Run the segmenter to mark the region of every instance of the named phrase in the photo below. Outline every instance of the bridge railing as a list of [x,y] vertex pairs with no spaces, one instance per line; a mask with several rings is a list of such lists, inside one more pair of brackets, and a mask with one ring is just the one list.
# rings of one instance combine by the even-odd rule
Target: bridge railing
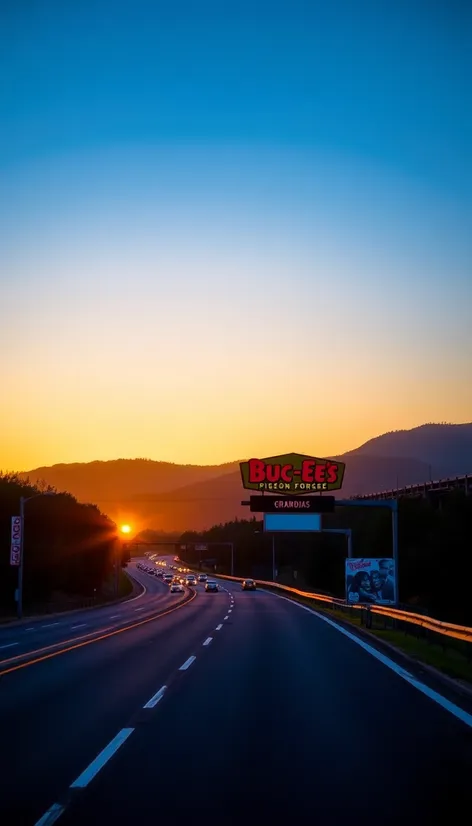
[[443,478],[438,480],[431,480],[420,483],[402,486],[397,488],[357,495],[350,497],[354,500],[380,500],[401,498],[408,497],[418,497],[436,493],[441,494],[456,490],[461,490],[468,494],[472,493],[472,473],[459,476]]

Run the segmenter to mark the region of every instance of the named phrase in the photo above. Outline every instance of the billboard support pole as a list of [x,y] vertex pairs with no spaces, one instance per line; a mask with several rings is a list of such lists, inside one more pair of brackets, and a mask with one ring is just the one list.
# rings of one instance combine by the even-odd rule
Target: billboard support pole
[[272,534],[272,581],[276,582],[275,581],[276,579],[275,558],[275,534]]
[[391,509],[392,515],[392,549],[394,568],[394,604],[398,606],[399,598],[398,592],[399,590],[399,581],[398,536],[398,500],[393,500],[393,505]]
[[232,543],[230,543],[231,557],[231,576],[234,576],[234,544]]

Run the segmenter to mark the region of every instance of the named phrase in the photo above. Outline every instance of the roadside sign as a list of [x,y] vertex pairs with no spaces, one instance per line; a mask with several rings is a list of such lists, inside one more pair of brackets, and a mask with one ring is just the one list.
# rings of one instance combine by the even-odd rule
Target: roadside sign
[[277,514],[268,513],[264,515],[264,531],[273,532],[317,532],[321,531],[321,515],[316,513],[308,514],[291,513]]
[[199,544],[195,545],[195,550],[198,551],[206,551],[208,550],[208,546],[205,544]]
[[296,453],[290,453],[261,459],[252,458],[245,462],[240,463],[240,469],[243,488],[249,490],[271,492],[280,495],[304,495],[316,492],[339,490],[342,486],[345,468],[345,463],[328,459],[323,459]]
[[22,520],[20,516],[15,516],[11,518],[11,535],[10,558],[10,565],[18,567],[20,565],[21,555]]
[[326,513],[333,512],[336,500],[334,496],[312,496],[308,497],[292,496],[287,495],[282,497],[270,496],[250,496],[250,512],[269,513]]

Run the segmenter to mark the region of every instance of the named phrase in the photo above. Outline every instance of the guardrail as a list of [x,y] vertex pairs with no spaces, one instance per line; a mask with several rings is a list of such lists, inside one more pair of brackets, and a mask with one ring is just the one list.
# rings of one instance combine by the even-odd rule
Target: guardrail
[[[393,626],[408,624],[444,637],[468,643],[472,643],[472,628],[445,622],[420,614],[383,605],[351,604],[341,599],[295,588],[271,581],[257,580],[257,584],[263,587],[282,591],[315,602],[323,603],[326,607],[348,613],[352,616],[356,612],[360,612],[361,622],[368,628],[372,627],[372,615],[395,621]],[[241,582],[243,578],[220,574],[213,574],[218,578],[231,581]],[[472,648],[468,655],[472,656]],[[385,628],[389,627],[384,623]]]

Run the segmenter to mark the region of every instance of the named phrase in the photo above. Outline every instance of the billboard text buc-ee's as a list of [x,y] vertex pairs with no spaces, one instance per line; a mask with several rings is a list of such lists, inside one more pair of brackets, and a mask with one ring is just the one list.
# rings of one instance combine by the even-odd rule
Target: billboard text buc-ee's
[[290,494],[306,494],[316,492],[339,490],[342,486],[345,468],[344,463],[328,459],[323,459],[295,453],[292,453],[263,459],[252,458],[245,462],[240,463],[242,481],[244,489]]

